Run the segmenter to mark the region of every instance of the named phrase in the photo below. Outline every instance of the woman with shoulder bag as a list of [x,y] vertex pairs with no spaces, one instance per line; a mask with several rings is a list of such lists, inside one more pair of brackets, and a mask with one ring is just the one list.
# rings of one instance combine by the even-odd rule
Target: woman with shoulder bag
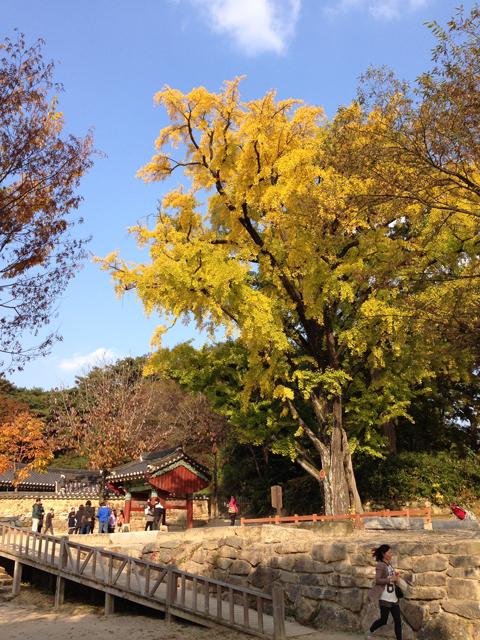
[[399,598],[403,597],[403,593],[398,586],[400,579],[399,572],[395,570],[391,564],[393,554],[390,545],[384,544],[372,550],[372,555],[377,560],[375,582],[369,593],[369,600],[372,602],[378,602],[380,609],[380,618],[371,625],[369,632],[366,633],[366,638],[373,638],[372,633],[387,623],[389,614],[391,613],[394,621],[394,627],[396,640],[402,640],[402,627],[399,603]]
[[235,520],[239,510],[234,496],[231,496],[230,502],[228,504],[228,513],[230,520],[230,525],[233,526],[235,525]]

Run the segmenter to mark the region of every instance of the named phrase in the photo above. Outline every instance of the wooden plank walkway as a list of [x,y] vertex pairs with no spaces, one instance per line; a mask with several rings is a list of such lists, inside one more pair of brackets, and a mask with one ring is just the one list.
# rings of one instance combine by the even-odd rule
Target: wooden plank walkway
[[12,593],[19,593],[23,564],[57,575],[55,607],[61,607],[64,599],[65,579],[105,592],[105,614],[113,613],[115,597],[123,598],[165,613],[167,620],[176,617],[208,626],[220,626],[268,639],[281,640],[309,635],[315,631],[296,623],[285,621],[283,589],[275,584],[272,595],[182,571],[174,566],[150,562],[58,537],[26,531],[5,525],[0,525],[0,555],[15,561]]

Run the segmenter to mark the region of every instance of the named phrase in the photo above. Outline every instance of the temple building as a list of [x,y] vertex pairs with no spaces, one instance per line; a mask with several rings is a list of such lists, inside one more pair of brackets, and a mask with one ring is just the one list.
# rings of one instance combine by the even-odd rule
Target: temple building
[[123,494],[125,498],[125,506],[124,511],[126,523],[130,522],[132,512],[143,512],[147,501],[158,497],[165,509],[186,509],[186,528],[191,528],[193,524],[193,494],[204,489],[209,485],[210,477],[207,469],[185,453],[181,447],[168,449],[152,451],[143,455],[138,459],[115,468],[111,470],[107,477],[107,487],[118,494]]

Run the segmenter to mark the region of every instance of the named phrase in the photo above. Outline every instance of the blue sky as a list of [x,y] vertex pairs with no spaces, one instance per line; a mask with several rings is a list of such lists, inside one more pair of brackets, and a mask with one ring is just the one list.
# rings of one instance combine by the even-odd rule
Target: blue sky
[[[435,19],[444,23],[453,13],[460,0],[78,0],[1,0],[1,36],[12,35],[15,27],[24,33],[30,43],[40,36],[46,40],[46,57],[56,61],[56,80],[65,84],[60,103],[68,130],[80,136],[93,127],[96,147],[105,154],[84,179],[80,191],[84,198],[80,211],[85,221],[79,232],[93,237],[89,247],[91,254],[102,256],[117,248],[126,259],[147,259],[137,249],[126,228],[154,212],[169,183],[145,184],[134,175],[152,156],[154,140],[166,122],[165,113],[153,105],[153,96],[165,83],[185,91],[200,85],[216,91],[224,80],[246,74],[241,93],[245,99],[255,98],[276,87],[280,98],[294,97],[323,106],[329,116],[354,97],[359,77],[370,65],[389,65],[403,78],[412,79],[428,67],[433,39],[423,23]],[[118,357],[146,353],[157,318],[145,318],[142,307],[133,294],[117,300],[107,274],[89,261],[74,279],[58,304],[58,315],[51,324],[64,336],[48,357],[28,364],[23,371],[9,377],[18,385],[48,387],[71,384],[75,376],[104,354]],[[204,339],[193,328],[178,325],[163,338],[167,347],[192,337],[200,345]],[[467,10],[475,3],[463,1]]]

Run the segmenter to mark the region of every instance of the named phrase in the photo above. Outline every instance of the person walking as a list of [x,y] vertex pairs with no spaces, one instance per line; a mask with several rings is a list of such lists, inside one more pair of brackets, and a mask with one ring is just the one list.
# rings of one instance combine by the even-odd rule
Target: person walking
[[76,513],[76,519],[75,534],[82,534],[83,532],[82,528],[83,529],[85,522],[85,506],[81,503]]
[[67,521],[68,533],[70,535],[74,533],[76,528],[76,517],[75,508],[71,507],[67,517]]
[[31,528],[32,532],[39,533],[41,532],[41,527],[43,522],[43,518],[45,510],[43,506],[40,498],[37,498],[32,508],[32,526]]
[[46,512],[43,512],[40,516],[37,531],[38,533],[42,533],[42,531],[44,523],[44,513]]
[[51,533],[49,534],[54,535],[53,526],[54,513],[54,509],[52,507],[47,513],[45,519],[45,528],[44,533],[46,534]]
[[231,496],[230,500],[228,504],[228,513],[230,520],[230,525],[233,526],[235,525],[235,521],[239,510],[236,501],[235,496]]
[[91,505],[91,501],[87,501],[86,505],[90,503],[91,509],[91,516],[89,524],[89,530],[90,534],[93,534],[94,533],[95,523],[95,507]]
[[107,506],[105,501],[101,501],[97,514],[98,526],[98,533],[108,533],[108,528],[109,520],[111,513],[111,509]]
[[162,521],[164,508],[160,501],[160,498],[156,497],[153,509],[154,514],[153,521],[153,530],[160,530],[160,522]]
[[365,638],[372,638],[375,631],[386,624],[390,613],[394,621],[394,628],[396,640],[402,640],[402,627],[398,595],[399,593],[396,584],[399,579],[399,572],[394,569],[391,563],[393,553],[390,546],[386,544],[383,544],[372,550],[372,555],[377,562],[376,567],[375,583],[369,592],[369,600],[374,603],[378,603],[380,610],[380,618],[375,621],[367,632]]
[[125,523],[125,519],[124,510],[120,510],[117,519],[116,523],[117,527],[117,532],[123,532],[123,528]]
[[114,533],[115,531],[117,520],[117,513],[115,508],[114,507],[111,511],[108,522],[108,533]]
[[94,508],[93,508],[90,500],[87,500],[85,504],[85,508],[82,523],[82,528],[81,533],[86,534],[90,533],[90,531],[92,524],[92,520],[94,517]]
[[144,531],[151,530],[153,530],[154,515],[154,511],[152,506],[151,506],[150,502],[147,502],[147,504],[144,510],[145,518],[145,526]]

